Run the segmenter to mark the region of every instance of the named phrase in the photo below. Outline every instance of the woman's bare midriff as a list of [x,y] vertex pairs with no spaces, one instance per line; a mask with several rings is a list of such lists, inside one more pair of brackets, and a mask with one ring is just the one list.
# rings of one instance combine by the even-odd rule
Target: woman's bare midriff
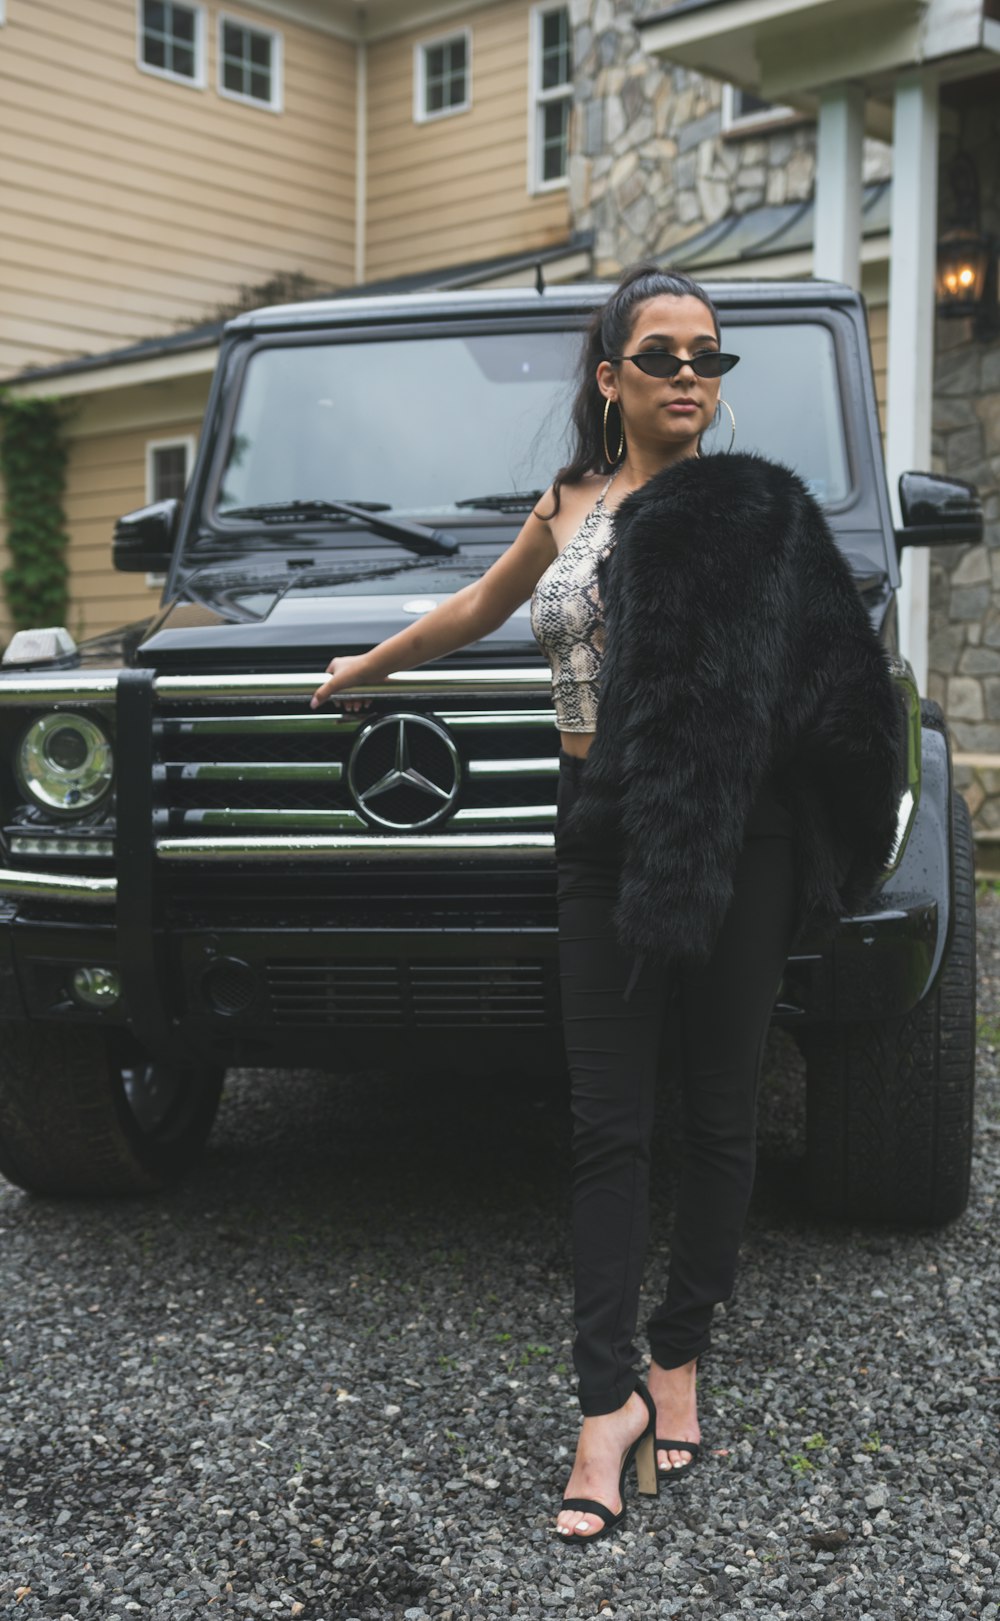
[[559,735],[562,749],[568,754],[583,758],[589,752],[595,733],[571,733],[560,731]]

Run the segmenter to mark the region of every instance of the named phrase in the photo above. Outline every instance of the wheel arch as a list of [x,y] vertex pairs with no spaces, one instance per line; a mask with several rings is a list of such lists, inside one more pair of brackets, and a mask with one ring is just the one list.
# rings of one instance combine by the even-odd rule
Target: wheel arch
[[934,900],[937,911],[936,934],[924,982],[912,1005],[916,1006],[934,992],[951,946],[954,926],[955,891],[953,775],[949,735],[941,706],[932,700],[920,699],[920,769],[919,792],[899,863],[880,889],[881,905],[890,909],[896,903],[910,907],[916,897]]

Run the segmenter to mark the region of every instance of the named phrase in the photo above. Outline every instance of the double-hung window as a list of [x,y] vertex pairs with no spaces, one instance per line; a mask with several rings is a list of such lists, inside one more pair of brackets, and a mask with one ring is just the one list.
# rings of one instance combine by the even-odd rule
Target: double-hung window
[[282,54],[282,37],[279,32],[250,25],[241,19],[220,13],[218,21],[218,91],[220,95],[280,112],[282,108],[281,74]]
[[182,497],[186,488],[194,452],[194,441],[190,436],[177,439],[151,441],[147,443],[146,483],[147,489],[147,503]]
[[205,32],[204,9],[202,5],[185,3],[180,0],[139,0],[137,11],[137,64],[143,71],[200,88],[205,87]]
[[529,190],[540,191],[566,185],[567,180],[569,123],[572,104],[572,37],[568,4],[542,4],[535,5],[531,14],[531,138],[529,142]]
[[414,46],[414,120],[424,122],[467,110],[471,105],[471,30],[466,28],[446,35],[419,42]]

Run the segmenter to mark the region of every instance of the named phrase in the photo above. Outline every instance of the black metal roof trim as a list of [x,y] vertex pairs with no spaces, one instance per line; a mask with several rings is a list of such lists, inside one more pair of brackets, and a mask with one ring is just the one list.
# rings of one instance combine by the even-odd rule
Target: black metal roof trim
[[513,274],[536,265],[555,262],[578,252],[588,252],[593,246],[595,235],[593,229],[575,232],[563,242],[554,246],[524,251],[514,255],[508,254],[447,267],[430,272],[419,272],[348,287],[335,293],[337,298],[377,296],[383,293],[414,291],[425,288],[443,290],[460,287],[483,277],[502,273]]
[[[815,197],[783,204],[765,204],[740,214],[730,214],[680,243],[654,261],[666,267],[692,269],[701,267],[710,275],[712,263],[748,262],[784,252],[800,251],[811,247],[814,239]],[[863,189],[862,232],[866,238],[889,230],[891,179],[870,183]]]
[[220,320],[214,322],[142,340],[122,348],[54,363],[48,366],[27,368],[2,380],[8,384],[29,381],[39,378],[60,376],[90,371],[210,346],[219,342],[225,323]]

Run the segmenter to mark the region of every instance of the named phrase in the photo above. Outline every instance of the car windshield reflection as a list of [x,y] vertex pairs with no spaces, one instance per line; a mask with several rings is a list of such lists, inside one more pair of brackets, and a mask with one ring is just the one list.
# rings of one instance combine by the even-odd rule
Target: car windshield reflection
[[[487,522],[526,511],[570,457],[570,417],[583,335],[578,331],[528,331],[340,341],[275,341],[261,344],[249,356],[217,491],[206,515],[210,523],[254,506],[343,499],[344,490],[361,490],[370,504],[419,521]],[[732,328],[742,363],[724,379],[723,391],[737,418],[736,448],[769,454],[797,470],[820,502],[837,503],[849,494],[850,480],[833,338],[825,324],[806,321]],[[703,439],[703,453],[726,453],[730,421],[724,412]]]

